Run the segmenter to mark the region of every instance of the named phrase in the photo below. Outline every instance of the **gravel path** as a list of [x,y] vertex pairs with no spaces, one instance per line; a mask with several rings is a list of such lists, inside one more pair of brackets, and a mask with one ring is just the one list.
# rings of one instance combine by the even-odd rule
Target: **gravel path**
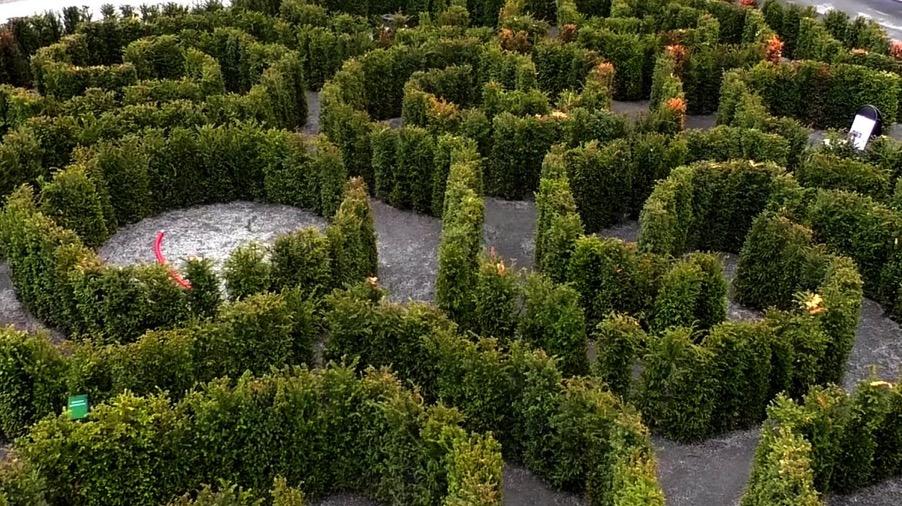
[[0,265],[0,326],[5,326],[10,325],[18,329],[32,332],[47,331],[57,341],[64,337],[60,333],[49,329],[41,322],[34,317],[30,313],[21,303],[17,298],[14,286],[10,276],[10,269],[8,263],[2,262]]
[[158,231],[165,231],[163,250],[168,261],[179,267],[188,257],[202,257],[211,259],[219,268],[236,247],[252,241],[271,243],[279,235],[307,227],[324,228],[326,220],[310,212],[290,206],[240,201],[230,203],[206,205],[170,211],[121,228],[99,250],[100,255],[105,261],[117,265],[125,265],[155,261],[152,245]]
[[308,111],[307,121],[303,129],[303,133],[314,135],[319,133],[320,129],[320,93],[316,91],[306,91],[305,95],[307,103]]

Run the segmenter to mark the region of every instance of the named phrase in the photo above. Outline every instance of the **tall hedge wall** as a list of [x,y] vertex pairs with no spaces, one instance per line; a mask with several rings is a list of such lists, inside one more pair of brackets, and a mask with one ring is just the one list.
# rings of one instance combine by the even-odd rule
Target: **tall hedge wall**
[[[90,154],[83,153],[75,166],[60,173],[36,195],[24,186],[8,199],[0,221],[4,257],[8,260],[20,300],[40,319],[74,335],[93,335],[110,342],[128,342],[150,329],[170,327],[188,319],[193,311],[189,295],[172,283],[165,268],[153,265],[116,268],[106,266],[84,244],[99,244],[112,228],[173,207],[241,198],[263,198],[273,189],[272,200],[306,206],[320,213],[335,213],[333,224],[320,238],[321,254],[330,261],[314,268],[326,270],[316,281],[325,291],[376,273],[375,240],[371,210],[361,181],[351,183],[339,208],[344,174],[340,159],[329,144],[319,140],[309,145],[288,133],[247,126],[200,129],[194,137],[189,130],[174,130],[168,138],[159,135],[99,148]],[[276,273],[292,271],[288,277],[278,275],[261,289],[290,288],[313,280],[300,274],[290,259],[305,248],[284,238],[284,255],[275,258]],[[284,177],[293,185],[271,184]],[[142,179],[150,184],[127,185]]]
[[822,495],[833,492],[848,493],[885,479],[899,475],[900,413],[902,406],[899,386],[881,381],[865,380],[850,394],[837,387],[817,387],[810,390],[802,401],[797,402],[781,395],[768,410],[768,418],[755,456],[750,483],[742,499],[742,505],[758,505],[780,503],[822,505]]
[[[773,114],[797,118],[816,127],[847,127],[851,119],[862,106],[869,104],[876,106],[888,121],[898,120],[900,97],[902,93],[902,76],[857,65],[839,63],[833,64],[809,61],[776,64],[766,62],[744,71],[735,71],[748,88],[761,95],[767,107]],[[730,78],[726,77],[721,94],[721,104],[731,101],[737,88],[727,85]]]
[[[539,350],[531,350],[522,343],[513,342],[507,352],[493,339],[481,339],[475,342],[457,333],[456,326],[437,310],[427,305],[416,303],[401,305],[387,302],[382,291],[374,284],[365,284],[329,297],[326,319],[328,331],[326,357],[358,357],[361,364],[380,365],[393,364],[399,375],[421,385],[424,396],[456,406],[466,415],[468,427],[476,431],[491,430],[499,440],[507,458],[520,459],[532,470],[558,488],[586,490],[590,504],[661,504],[663,497],[653,480],[653,469],[648,438],[635,413],[623,406],[596,381],[590,378],[563,379],[554,359]],[[630,488],[619,487],[619,483],[634,483]]]
[[782,175],[782,170],[772,163],[761,164],[747,161],[734,161],[723,163],[702,162],[676,170],[665,180],[657,185],[643,207],[640,219],[640,247],[644,250],[667,254],[678,254],[688,250],[699,249],[737,252],[753,220],[771,200],[782,194],[796,182]]
[[[459,427],[463,417],[455,410],[441,406],[427,407],[388,372],[371,371],[359,379],[352,369],[335,366],[320,370],[293,369],[256,378],[246,375],[233,384],[227,381],[213,381],[176,403],[162,395],[139,397],[126,393],[94,408],[85,423],[74,422],[65,414],[39,422],[17,448],[45,480],[44,498],[52,504],[73,500],[87,504],[158,504],[217,480],[226,480],[256,490],[266,489],[278,475],[290,483],[303,483],[304,492],[316,497],[333,490],[358,490],[379,500],[409,503],[463,503],[500,504],[502,463],[499,444],[489,435],[472,434]],[[413,482],[405,478],[412,474],[422,478]],[[307,423],[289,423],[302,417]]]

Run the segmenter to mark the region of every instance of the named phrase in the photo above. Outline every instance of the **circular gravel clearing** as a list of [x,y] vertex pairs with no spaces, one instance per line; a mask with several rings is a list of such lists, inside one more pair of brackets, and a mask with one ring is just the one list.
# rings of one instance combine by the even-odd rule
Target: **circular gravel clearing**
[[201,257],[213,260],[218,269],[234,249],[252,241],[271,243],[280,235],[306,227],[325,228],[326,220],[310,212],[290,206],[240,201],[230,203],[205,205],[166,212],[119,229],[99,250],[100,256],[109,263],[122,266],[155,261],[152,245],[158,231],[164,231],[163,252],[169,262],[180,267],[188,257]]

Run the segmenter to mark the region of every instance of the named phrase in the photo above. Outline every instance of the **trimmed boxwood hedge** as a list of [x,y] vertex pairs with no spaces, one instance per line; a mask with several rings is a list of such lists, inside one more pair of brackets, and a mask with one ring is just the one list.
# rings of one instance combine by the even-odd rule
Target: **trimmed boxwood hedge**
[[[760,95],[771,113],[781,116],[791,116],[817,127],[845,127],[863,104],[874,104],[889,122],[898,118],[900,98],[902,94],[902,76],[861,66],[841,63],[832,64],[810,61],[788,63],[761,63],[748,70],[732,71],[751,91]],[[732,100],[737,87],[727,84],[732,78],[727,76],[721,92],[721,105]]]
[[[852,341],[861,299],[861,280],[849,255],[859,264],[869,292],[897,310],[899,268],[890,185],[902,172],[901,159],[879,141],[863,155],[830,148],[803,155],[808,134],[801,124],[842,125],[860,100],[877,102],[892,117],[902,95],[884,36],[870,24],[831,15],[822,23],[769,1],[762,11],[716,2],[507,2],[383,2],[369,5],[251,0],[231,9],[147,11],[143,21],[108,18],[53,34],[33,60],[35,82],[45,95],[7,87],[0,88],[0,193],[15,192],[0,218],[1,257],[9,257],[22,298],[39,317],[77,334],[134,344],[73,344],[84,365],[34,395],[33,406],[10,416],[10,428],[46,410],[47,398],[74,386],[101,399],[128,387],[144,393],[170,385],[174,397],[220,369],[230,376],[309,359],[322,310],[327,314],[327,357],[358,357],[355,367],[393,365],[428,398],[458,405],[471,429],[495,431],[506,451],[558,487],[587,491],[593,504],[660,503],[647,437],[637,415],[611,397],[597,379],[570,376],[588,372],[588,339],[604,345],[593,368],[615,392],[645,408],[647,423],[670,438],[691,439],[756,423],[778,391],[800,396],[812,384],[838,380]],[[249,244],[228,261],[224,275],[230,303],[224,304],[209,263],[192,260],[186,269],[194,290],[178,290],[161,267],[105,268],[89,250],[116,228],[169,208],[236,199],[267,200],[300,206],[334,218],[326,232],[298,231],[269,249]],[[355,285],[376,272],[376,245],[366,188],[389,203],[444,218],[437,300],[456,323],[426,305],[398,306],[381,302],[375,279]],[[481,246],[483,194],[522,199],[537,193],[536,265],[545,273],[524,278]],[[719,258],[693,249],[738,250],[751,229],[740,258],[738,295],[769,311],[760,323],[723,323],[726,284]],[[313,140],[269,127],[296,129],[307,120],[303,89],[321,86],[323,139]],[[710,111],[718,99],[721,127],[683,133],[680,106],[662,107],[669,98],[688,99],[689,111]],[[608,110],[611,98],[652,98],[654,114],[635,128]],[[641,213],[640,247],[584,235]],[[384,496],[407,503],[441,497],[446,478],[436,478],[422,496],[393,475]],[[454,460],[489,481],[497,478],[497,452],[486,450]],[[828,60],[759,65],[775,32],[786,42],[786,54]],[[367,18],[399,8],[420,26],[373,31]],[[22,371],[52,352],[17,336],[15,371]],[[278,297],[291,318],[256,327],[252,320]],[[496,479],[492,486],[454,496],[455,503],[498,502]],[[457,472],[430,447],[417,453],[433,475]],[[230,321],[243,342],[230,345],[216,326],[238,306]],[[220,496],[242,500],[247,481],[230,479]],[[254,489],[269,489],[275,476],[253,470]],[[558,18],[560,40],[545,38],[546,22]],[[23,465],[17,487],[39,489]],[[219,362],[196,364],[196,344]],[[52,371],[74,360],[64,353],[50,359]],[[377,123],[400,115],[405,126],[393,130]],[[763,261],[775,246],[784,253],[776,263]],[[845,50],[860,45],[876,53],[866,57]],[[61,478],[50,484],[51,495],[69,486]],[[497,20],[502,30],[466,25]],[[350,285],[350,291],[334,293],[323,306],[319,296]],[[78,492],[99,498],[105,491],[86,487]],[[856,456],[871,450],[843,441]],[[490,453],[491,470],[474,463]],[[776,167],[794,168],[798,183]],[[862,477],[849,472],[841,489]],[[163,500],[201,486],[197,481]]]
[[[697,233],[709,240],[713,231],[730,228],[731,242],[744,241],[736,283],[738,296],[757,307],[777,306],[785,310],[770,310],[760,322],[725,323],[727,285],[719,257],[696,253],[675,262],[656,252],[643,253],[632,244],[569,232],[562,223],[549,220],[575,214],[562,148],[556,148],[547,156],[537,205],[539,213],[537,245],[555,246],[571,259],[565,277],[580,294],[587,321],[600,349],[596,370],[621,394],[635,400],[642,409],[647,423],[658,432],[679,440],[697,440],[717,433],[747,427],[762,420],[767,402],[782,390],[799,395],[812,385],[839,380],[853,342],[862,298],[862,281],[852,260],[828,254],[825,246],[816,246],[810,230],[796,239],[792,231],[805,229],[767,211],[752,223],[752,217],[772,206],[806,206],[806,191],[775,166],[736,161],[723,164],[707,162],[679,169],[657,187],[645,210],[665,188],[669,209],[654,216],[653,224],[672,238]],[[743,211],[709,216],[705,208],[712,202],[726,202]],[[633,368],[638,365],[643,374],[633,386]],[[645,338],[640,321],[652,329],[653,336]],[[722,219],[734,219],[739,224],[723,225]],[[705,233],[692,232],[697,223]],[[623,313],[637,318],[625,321]],[[641,223],[643,234],[650,223]],[[542,248],[542,259],[550,253]],[[799,210],[806,217],[811,211]]]
[[885,169],[852,159],[844,158],[828,154],[814,153],[807,157],[794,173],[800,184],[811,187],[844,190],[870,196],[879,201],[887,201],[891,193],[892,173]]
[[821,495],[833,492],[849,493],[889,477],[898,476],[902,469],[899,465],[902,394],[898,386],[883,381],[865,380],[850,394],[837,387],[814,387],[800,403],[781,395],[768,410],[768,417],[755,456],[750,483],[741,502],[746,506],[781,503],[815,505],[822,504]]
[[[520,459],[532,470],[559,488],[587,491],[590,504],[661,504],[664,498],[654,481],[648,436],[639,422],[637,415],[621,404],[594,379],[580,377],[564,380],[554,359],[517,341],[512,342],[508,352],[495,340],[483,338],[475,342],[457,333],[457,327],[435,308],[421,303],[399,304],[388,302],[383,291],[376,284],[366,283],[344,292],[336,292],[328,298],[326,358],[355,357],[362,363],[377,366],[391,364],[401,377],[409,379],[421,387],[424,396],[458,407],[466,416],[466,426],[477,431],[490,430],[499,440],[507,458]],[[624,489],[619,483],[633,483]]]
[[639,246],[644,250],[674,255],[695,249],[738,252],[754,218],[770,203],[798,184],[785,175],[781,169],[772,163],[761,164],[748,161],[732,161],[724,163],[701,162],[676,170],[665,180],[657,185],[643,208],[640,218]]
[[[265,197],[267,175],[288,168],[293,172],[298,195],[281,186],[275,198],[295,204],[306,204],[318,212],[330,212],[337,207],[337,187],[344,178],[341,160],[324,141],[311,150],[287,133],[247,126],[203,128],[193,137],[188,130],[174,130],[168,138],[157,135],[108,147],[101,146],[93,155],[81,154],[77,165],[58,174],[37,196],[25,186],[11,197],[0,218],[4,257],[9,261],[19,297],[32,312],[47,323],[75,335],[93,335],[110,342],[129,342],[149,329],[170,327],[188,319],[193,313],[187,292],[174,285],[162,266],[107,267],[83,244],[98,245],[112,227],[173,207],[241,198]],[[327,234],[320,237],[322,255],[332,261],[314,266],[323,273],[315,282],[325,291],[376,273],[375,236],[365,190],[360,181],[351,184]],[[264,288],[289,288],[314,279],[298,275],[295,268],[277,259],[274,275],[270,274]],[[235,278],[242,269],[233,269],[227,277],[233,286],[256,286],[258,281],[245,282]],[[154,183],[129,187],[125,182],[137,173]],[[246,289],[236,288],[235,298],[249,294]],[[291,159],[280,156],[288,148],[295,154]],[[127,153],[132,147],[143,151],[146,155]],[[292,272],[289,277],[279,275],[287,268]]]
[[312,313],[304,311],[298,294],[289,292],[284,294],[260,294],[217,308],[213,320],[168,330],[151,330],[129,344],[105,344],[91,341],[73,343],[64,348],[56,347],[47,335],[33,335],[7,328],[2,331],[3,371],[9,395],[0,405],[3,418],[2,434],[7,438],[19,437],[34,423],[52,413],[57,413],[65,405],[66,393],[89,393],[92,403],[102,402],[126,390],[142,395],[152,394],[159,390],[167,391],[175,398],[180,398],[197,383],[223,376],[238,377],[247,369],[261,374],[273,367],[312,361],[315,336],[312,329]]
[[[333,490],[358,490],[380,500],[402,503],[500,504],[502,463],[499,444],[489,435],[470,434],[459,426],[464,418],[456,410],[440,406],[426,407],[420,397],[403,388],[399,380],[387,372],[372,370],[360,378],[350,368],[334,366],[320,370],[292,369],[256,378],[244,375],[235,383],[223,380],[208,383],[176,403],[161,395],[137,397],[127,392],[93,408],[86,422],[71,421],[66,414],[40,421],[18,445],[17,451],[40,473],[45,482],[44,497],[52,504],[74,499],[85,504],[158,504],[222,478],[255,490],[267,489],[277,475],[292,483],[302,483],[306,493],[317,497]],[[412,474],[422,478],[413,483],[405,478]],[[301,417],[306,423],[288,423]]]

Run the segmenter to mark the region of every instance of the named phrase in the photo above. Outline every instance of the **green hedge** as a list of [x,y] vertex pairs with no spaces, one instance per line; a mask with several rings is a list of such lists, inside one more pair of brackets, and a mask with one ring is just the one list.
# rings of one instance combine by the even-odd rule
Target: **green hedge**
[[538,89],[522,90],[507,90],[501,85],[493,80],[484,85],[482,92],[482,103],[481,107],[489,120],[505,111],[517,116],[537,115],[545,115],[551,112],[548,96]]
[[795,59],[800,59],[815,60],[827,62],[833,62],[845,49],[840,41],[836,40],[825,25],[812,18],[802,18],[799,23],[798,32],[797,46],[794,53]]
[[640,216],[640,246],[643,250],[674,255],[694,249],[737,252],[753,220],[771,200],[777,198],[794,185],[795,181],[783,175],[783,171],[772,163],[760,164],[747,161],[731,161],[726,163],[701,162],[676,170],[665,180],[657,185],[644,206]]
[[902,395],[899,386],[881,381],[868,380],[860,383],[854,393],[847,393],[838,387],[817,387],[808,392],[803,401],[798,403],[786,397],[779,397],[769,409],[763,435],[756,452],[750,485],[741,501],[743,505],[773,504],[775,500],[790,504],[821,504],[820,496],[831,492],[848,493],[901,473],[898,456],[900,440],[899,418]]
[[338,71],[344,61],[362,54],[373,47],[373,42],[370,38],[368,32],[356,31],[349,33],[341,32],[333,28],[306,25],[301,27],[298,33],[298,48],[303,64],[304,74],[308,88],[317,90]]
[[548,40],[540,42],[532,49],[532,58],[535,63],[538,79],[539,87],[553,99],[559,96],[561,92],[568,89],[575,90],[581,89],[588,75],[598,60],[598,55],[577,45]]
[[[304,146],[286,133],[245,126],[201,129],[195,138],[186,130],[175,130],[169,138],[153,135],[140,139],[127,139],[117,145],[101,145],[94,152],[78,154],[79,163],[62,172],[44,187],[39,208],[31,192],[24,188],[11,198],[0,220],[0,229],[4,238],[4,257],[9,260],[20,299],[43,321],[75,335],[91,334],[112,342],[133,340],[146,330],[177,325],[193,314],[189,295],[170,281],[168,271],[162,266],[106,267],[82,244],[98,244],[117,223],[128,222],[174,206],[264,195],[266,175],[287,167],[308,177],[298,198],[320,212],[335,210],[338,181],[343,175],[335,149],[320,141],[310,154],[296,151]],[[375,238],[371,214],[362,184],[356,181],[346,192],[346,209],[339,209],[333,226],[321,240],[321,253],[333,261],[315,268],[323,270],[320,284],[324,291],[375,273]],[[313,281],[295,273],[273,279],[268,272],[263,284],[253,268],[246,273],[239,267],[229,269],[228,284],[235,287],[234,298],[252,293],[246,287],[280,288]],[[280,186],[278,198],[287,198],[291,190]],[[296,159],[284,158],[279,154],[290,148]],[[150,188],[164,190],[154,194],[152,209]],[[167,173],[179,160],[179,172]],[[279,163],[284,166],[274,170],[267,163]],[[194,177],[184,171],[185,166],[195,170]],[[146,177],[152,184],[141,185],[141,178]],[[75,232],[61,228],[60,224],[74,228]]]
[[829,339],[820,366],[819,381],[839,381],[855,338],[862,298],[862,279],[853,261],[848,258],[828,255],[822,246],[815,245],[811,231],[783,217],[765,213],[757,219],[742,251],[735,282],[737,300],[753,307],[769,307],[790,308],[794,300],[817,319]]
[[447,311],[452,319],[466,328],[473,328],[477,326],[473,294],[479,271],[479,256],[482,241],[484,217],[484,203],[480,193],[481,167],[478,161],[452,163],[450,168],[442,218],[442,231],[438,257],[438,272],[436,282],[436,302],[439,307]]
[[483,255],[479,262],[479,269],[476,276],[476,284],[472,291],[472,295],[474,303],[474,331],[480,335],[497,338],[500,343],[507,344],[513,339],[518,323],[520,295],[521,289],[518,283],[516,273],[509,267],[493,251],[487,255]]
[[[264,499],[252,490],[246,490],[233,484],[222,483],[217,491],[209,485],[204,485],[196,493],[187,493],[170,502],[171,506],[214,506],[219,505],[248,506],[258,506]],[[275,478],[272,489],[267,497],[271,497],[273,506],[305,506],[305,496],[300,489],[288,486],[284,477],[279,476]]]
[[712,370],[715,357],[710,349],[692,343],[690,329],[673,328],[650,340],[647,354],[643,361],[643,370],[638,387],[637,404],[649,426],[670,438],[682,441],[701,439],[709,434],[718,393],[718,382]]
[[517,117],[509,113],[501,113],[493,119],[492,126],[493,135],[491,161],[486,174],[486,193],[508,199],[522,198],[538,186],[542,162],[546,153],[561,138],[562,120],[553,116],[537,116]]
[[529,276],[524,286],[523,309],[519,320],[518,337],[558,359],[559,367],[563,374],[570,376],[588,373],[588,348],[584,313],[580,305],[579,293],[569,286],[556,284],[540,273]]
[[668,100],[676,98],[685,98],[683,90],[683,83],[678,73],[678,65],[676,59],[672,56],[666,53],[657,57],[652,77],[650,100],[650,109],[654,110],[663,107]]
[[681,135],[686,141],[688,153],[686,162],[709,160],[714,161],[747,160],[762,162],[772,162],[780,167],[787,166],[791,153],[790,141],[777,133],[770,133],[754,128],[741,128],[721,125],[707,130],[690,130]]
[[879,201],[886,201],[890,195],[892,174],[887,170],[857,160],[842,158],[828,154],[814,153],[803,161],[794,174],[802,186],[850,191],[869,196]]
[[376,195],[397,208],[410,208],[423,213],[432,211],[435,148],[434,139],[427,131],[421,128],[405,126],[396,131],[388,129],[376,133],[373,137],[373,148]]
[[0,398],[0,430],[5,438],[10,439],[21,435],[28,426],[45,415],[58,409],[65,390],[65,372],[68,366],[65,359],[46,336],[29,334],[9,328],[0,329],[0,352],[4,374],[2,376],[3,394]]
[[612,314],[599,323],[596,327],[592,335],[597,347],[597,358],[592,371],[606,382],[611,391],[626,398],[630,392],[630,386],[632,382],[633,368],[640,354],[648,343],[648,338],[639,321],[632,317],[621,314]]
[[565,154],[567,175],[579,214],[587,232],[592,233],[597,232],[611,225],[622,222],[629,210],[632,187],[629,144],[623,139],[600,146],[597,142],[591,142],[583,146],[569,150]]
[[[687,107],[689,114],[711,114],[717,110],[720,97],[720,92],[725,72],[735,68],[745,68],[754,64],[761,60],[762,54],[761,43],[736,45],[730,44],[708,44],[692,48],[689,52],[681,78],[687,101]],[[745,10],[750,13],[755,11]]]
[[134,65],[136,73],[140,79],[176,79],[182,77],[186,71],[186,58],[178,38],[172,35],[161,35],[163,36],[144,38],[133,42],[123,49],[123,61]]
[[103,244],[109,235],[102,207],[100,194],[91,180],[82,168],[75,166],[55,174],[53,180],[42,187],[40,196],[41,212],[65,228],[74,231],[89,247],[97,247]]
[[224,280],[231,299],[241,299],[257,292],[300,289],[307,295],[324,295],[333,289],[375,275],[378,265],[373,217],[363,181],[356,177],[347,184],[343,200],[330,225],[322,232],[309,228],[279,236],[269,248],[252,242],[233,251],[224,266]]
[[878,297],[881,302],[895,309],[896,305],[893,298],[896,293],[893,287],[897,284],[898,276],[896,266],[897,251],[896,238],[898,234],[900,219],[896,212],[868,197],[841,191],[824,190],[818,191],[808,210],[807,224],[812,228],[818,240],[826,244],[832,251],[853,258],[866,284],[866,291],[869,295]]
[[661,285],[651,311],[652,328],[657,331],[673,327],[693,327],[699,330],[707,330],[726,319],[728,284],[724,276],[721,260],[712,254],[692,253],[674,264],[661,280]]
[[299,296],[290,294],[261,294],[221,307],[211,322],[194,324],[170,330],[154,330],[142,335],[134,343],[105,345],[89,341],[58,347],[46,336],[28,334],[7,329],[2,332],[3,371],[11,397],[5,397],[0,406],[3,417],[2,433],[8,437],[20,436],[31,425],[47,415],[59,411],[65,403],[66,394],[89,394],[91,404],[99,403],[125,390],[141,394],[151,394],[159,390],[168,391],[173,397],[181,397],[196,383],[227,375],[237,377],[247,370],[262,373],[287,364],[309,362],[313,359],[314,334],[311,328],[312,313],[302,311],[294,299]]
[[[563,380],[554,360],[541,351],[532,351],[520,343],[512,342],[509,353],[499,348],[495,340],[485,339],[474,342],[456,333],[454,324],[435,309],[419,303],[403,305],[387,302],[382,291],[374,284],[364,284],[345,292],[335,292],[329,299],[326,317],[328,331],[326,358],[358,358],[362,364],[377,366],[392,364],[402,378],[407,378],[420,385],[424,396],[457,406],[466,416],[467,426],[474,430],[491,430],[501,443],[506,457],[520,460],[555,487],[588,491],[590,504],[662,504],[663,498],[654,478],[654,467],[647,432],[641,425],[636,414],[624,409],[598,382],[588,378]],[[615,486],[625,481],[634,485],[626,489]],[[548,282],[536,278],[536,282],[550,289]]]
[[784,43],[784,52],[785,56],[792,58],[797,47],[801,20],[805,18],[814,18],[816,15],[815,8],[789,4],[787,5],[781,3],[776,0],[765,0],[762,6],[762,10],[767,25],[775,31]]
[[[865,104],[871,104],[877,107],[889,122],[898,117],[899,98],[902,93],[902,78],[894,74],[849,64],[831,64],[809,61],[795,63],[761,63],[746,71],[735,71],[750,90],[761,95],[765,104],[772,113],[779,116],[790,116],[817,127],[845,127],[857,111]],[[721,96],[721,105],[735,99],[736,88],[727,85],[729,78],[725,78]]]
[[536,211],[537,215],[535,257],[535,264],[539,270],[556,282],[564,282],[568,276],[567,269],[577,238],[584,234],[584,228],[578,212],[567,175],[566,150],[561,146],[554,146],[543,162],[542,175],[536,198]]
[[[219,479],[257,490],[268,488],[277,475],[289,482],[302,483],[307,494],[321,495],[332,490],[359,490],[377,499],[409,502],[474,501],[484,504],[500,504],[501,458],[498,444],[489,436],[470,434],[459,427],[462,418],[457,411],[439,406],[428,408],[389,373],[374,371],[359,379],[349,368],[333,367],[314,371],[297,369],[258,378],[244,377],[233,386],[224,381],[210,383],[176,404],[161,396],[142,398],[127,393],[93,409],[86,423],[74,422],[65,415],[40,422],[20,445],[20,452],[46,477],[46,498],[53,503],[73,497],[82,503],[131,504],[138,502],[159,503]],[[310,423],[302,425],[284,423],[302,413]],[[411,474],[424,477],[416,484],[402,478]],[[229,435],[244,430],[244,438],[234,439]],[[114,472],[108,462],[120,462]],[[114,448],[109,446],[111,436],[117,442]]]
[[658,283],[665,267],[663,259],[650,254],[641,254],[634,243],[626,243],[618,239],[583,236],[576,240],[569,266],[568,280],[579,293],[589,329],[593,328],[611,312],[623,312],[634,315],[642,314],[648,311],[658,290]]
[[815,245],[813,231],[785,217],[764,213],[755,220],[742,248],[734,282],[736,300],[745,305],[757,308],[775,307],[789,309],[795,305],[793,298],[797,292],[814,291],[823,278],[828,260],[824,248]]
[[655,44],[654,36],[645,34],[625,33],[617,33],[606,28],[582,27],[578,33],[578,44],[597,52],[599,56],[613,63],[616,70],[614,78],[614,98],[618,100],[638,100],[648,96],[650,90],[652,69],[654,62],[653,48]]
[[234,301],[261,292],[268,291],[272,284],[270,263],[266,259],[266,248],[259,243],[251,242],[234,249],[223,266],[223,276],[228,294]]

